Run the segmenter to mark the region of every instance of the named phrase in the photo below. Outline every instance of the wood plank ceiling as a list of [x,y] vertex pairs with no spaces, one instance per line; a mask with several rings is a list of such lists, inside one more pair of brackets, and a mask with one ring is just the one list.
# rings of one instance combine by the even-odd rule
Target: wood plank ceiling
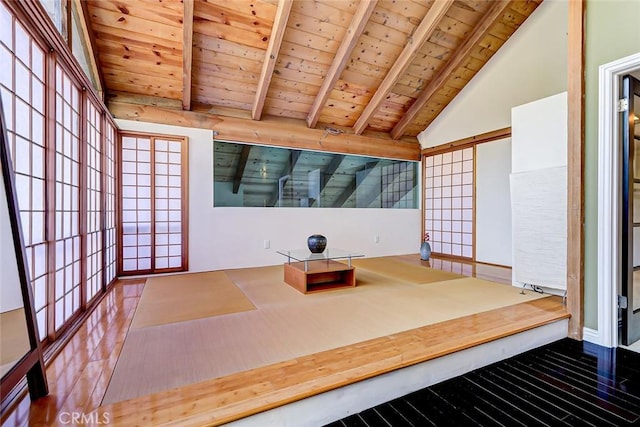
[[434,0],[89,0],[84,3],[94,41],[94,50],[103,74],[107,99],[114,115],[124,118],[171,117],[170,122],[208,126],[221,118],[234,118],[237,128],[285,117],[292,128],[324,130],[328,128],[353,137],[364,135],[389,144],[400,141],[417,143],[416,136],[429,125],[539,5],[542,0]]

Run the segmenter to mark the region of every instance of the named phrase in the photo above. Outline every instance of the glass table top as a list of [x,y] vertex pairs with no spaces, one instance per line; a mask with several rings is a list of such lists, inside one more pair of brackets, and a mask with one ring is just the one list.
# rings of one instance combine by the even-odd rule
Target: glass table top
[[346,250],[334,248],[327,248],[321,253],[312,253],[307,249],[277,250],[276,252],[296,261],[328,260],[347,259],[360,257],[364,257],[364,254]]

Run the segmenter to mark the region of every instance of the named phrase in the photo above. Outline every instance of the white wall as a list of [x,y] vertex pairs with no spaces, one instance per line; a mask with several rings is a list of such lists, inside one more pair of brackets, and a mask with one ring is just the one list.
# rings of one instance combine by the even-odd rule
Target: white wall
[[[513,107],[567,90],[567,38],[568,4],[565,0],[545,0],[527,20],[427,129],[417,136],[423,148],[431,147],[511,126],[511,111]],[[478,261],[511,266],[511,208],[507,203],[510,199],[509,174],[511,166],[505,143],[495,141],[478,145],[478,161],[476,165],[476,257]]]
[[478,145],[476,149],[476,261],[507,266],[512,266],[511,223],[511,205],[509,185],[509,177],[511,170],[511,137],[500,140]]
[[567,91],[537,101],[514,107],[512,111],[512,155],[511,164],[513,173],[524,172],[548,168],[567,166],[568,104]]
[[529,102],[567,90],[567,38],[568,4],[567,0],[545,0],[505,44],[427,129],[418,136],[423,147],[430,147],[510,126],[511,107]]
[[[306,247],[306,237],[316,233],[326,235],[329,246],[363,252],[367,257],[397,254],[418,253],[420,244],[420,226],[421,214],[419,209],[377,209],[285,208],[213,208],[213,135],[211,130],[196,129],[131,121],[116,120],[120,129],[174,135],[184,135],[189,137],[189,271],[195,271],[279,264],[285,259],[276,253],[276,249],[293,249]],[[264,240],[269,240],[270,248],[264,249]],[[379,243],[375,243],[375,235],[379,236]]]
[[15,252],[13,244],[11,228],[8,211],[8,206],[4,189],[4,185],[2,185],[2,192],[0,195],[0,312],[4,312],[23,307],[23,303],[18,274]]

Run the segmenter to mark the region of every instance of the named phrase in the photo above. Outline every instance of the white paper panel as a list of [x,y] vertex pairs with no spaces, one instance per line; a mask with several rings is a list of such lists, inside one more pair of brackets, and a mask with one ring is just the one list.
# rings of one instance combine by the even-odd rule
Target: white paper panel
[[511,138],[506,138],[501,140],[477,145],[476,151],[476,261],[507,266],[512,266],[512,245],[510,185],[511,161]]
[[510,174],[512,214],[513,274],[515,280],[523,283],[558,289],[566,289],[567,191],[567,167],[563,166]]

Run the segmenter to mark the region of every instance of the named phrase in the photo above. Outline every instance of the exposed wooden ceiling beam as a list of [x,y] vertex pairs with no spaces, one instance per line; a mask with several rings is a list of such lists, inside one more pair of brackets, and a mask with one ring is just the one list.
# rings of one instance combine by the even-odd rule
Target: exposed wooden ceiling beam
[[104,90],[105,86],[104,77],[102,73],[102,69],[99,63],[99,58],[97,52],[94,34],[90,27],[91,20],[87,5],[85,1],[78,0],[74,0],[76,9],[79,11],[80,18],[79,22],[84,39],[89,51],[88,60],[91,71],[96,81],[98,95],[104,100]]
[[391,133],[392,139],[397,139],[401,137],[407,127],[432,96],[441,88],[454,70],[459,67],[475,46],[486,34],[494,24],[496,20],[502,16],[509,3],[507,0],[494,1],[491,7],[485,14],[480,25],[475,28],[462,45],[451,58],[446,65],[429,84],[422,92],[406,113],[396,125]]
[[260,120],[266,97],[269,87],[280,48],[282,42],[293,0],[280,0],[277,9],[275,18],[260,77],[258,83],[255,99],[252,108],[252,116],[253,120]]
[[182,89],[183,96],[182,99],[182,108],[185,110],[191,110],[191,93],[192,71],[192,58],[193,34],[194,0],[183,0],[183,44]]
[[393,140],[385,134],[377,137],[347,133],[331,134],[319,129],[309,129],[304,120],[287,119],[274,117],[266,117],[259,121],[243,118],[224,116],[198,111],[186,111],[176,108],[171,108],[159,103],[158,106],[144,105],[140,102],[149,102],[149,96],[140,100],[134,95],[121,93],[109,99],[108,107],[115,118],[213,130],[217,132],[216,139],[321,151],[417,161],[420,160],[420,146],[416,137]]
[[233,194],[237,194],[242,180],[251,149],[252,145],[244,145],[241,152],[237,167],[234,175],[233,188],[232,190]]
[[404,73],[410,65],[419,50],[437,27],[438,24],[445,15],[449,8],[454,2],[454,0],[441,0],[434,2],[422,21],[408,41],[403,50],[369,102],[356,122],[353,128],[356,134],[361,134],[367,126],[369,121],[385,98],[395,85],[398,80]]
[[316,125],[321,112],[331,92],[345,67],[358,40],[365,28],[371,15],[377,4],[377,0],[368,1],[366,0],[361,0],[345,36],[342,41],[340,46],[337,51],[334,59],[324,78],[323,83],[312,105],[307,117],[307,123],[310,128],[314,128]]

